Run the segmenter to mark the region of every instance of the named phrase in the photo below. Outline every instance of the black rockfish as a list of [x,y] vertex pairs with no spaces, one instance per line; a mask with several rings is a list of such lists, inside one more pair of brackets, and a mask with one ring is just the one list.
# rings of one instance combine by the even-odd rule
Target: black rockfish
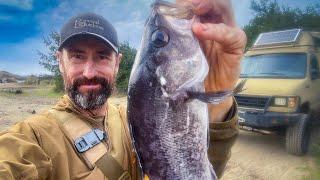
[[[151,14],[145,25],[145,30],[140,48],[137,54],[129,82],[128,103],[128,118],[135,146],[143,172],[151,179],[166,179],[197,180],[216,179],[216,175],[209,161],[207,153],[208,145],[208,123],[209,125],[207,104],[202,102],[213,103],[218,103],[227,97],[232,95],[232,92],[224,92],[216,94],[206,94],[204,91],[204,80],[208,72],[208,64],[197,39],[195,38],[191,29],[191,25],[196,19],[190,8],[177,5],[161,1],[157,1],[153,4]],[[206,95],[210,95],[209,99]]]

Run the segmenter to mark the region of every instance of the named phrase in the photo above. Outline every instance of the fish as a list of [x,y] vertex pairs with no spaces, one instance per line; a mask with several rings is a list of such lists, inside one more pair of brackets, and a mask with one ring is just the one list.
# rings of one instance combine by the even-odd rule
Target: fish
[[192,32],[192,23],[200,19],[192,13],[191,6],[184,6],[164,1],[154,1],[150,14],[146,22],[141,44],[136,56],[129,80],[127,112],[129,125],[134,147],[137,154],[142,173],[146,175],[151,179],[168,179],[195,180],[218,179],[208,158],[209,136],[208,137],[209,121],[207,103],[217,104],[229,97],[233,95],[233,91],[228,91],[216,93],[211,93],[205,92],[204,82],[209,70],[208,64],[199,42]]

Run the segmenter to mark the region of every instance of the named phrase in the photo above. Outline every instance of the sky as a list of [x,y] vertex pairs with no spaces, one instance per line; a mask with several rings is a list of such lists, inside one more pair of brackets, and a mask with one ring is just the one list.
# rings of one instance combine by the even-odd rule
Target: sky
[[[50,74],[46,70],[39,65],[39,58],[38,51],[42,52],[46,52],[47,50],[43,42],[43,38],[48,36],[52,31],[59,31],[63,24],[71,17],[80,13],[87,12],[93,12],[103,16],[111,22],[117,30],[120,42],[128,41],[131,46],[138,48],[144,27],[144,23],[148,15],[150,9],[150,5],[154,0],[0,0],[0,71],[2,70],[21,75],[40,74]],[[250,0],[232,0],[236,18],[238,25],[242,27],[247,24],[253,16],[253,12],[250,9]],[[277,0],[281,3],[293,7],[305,7],[316,2],[320,2],[320,0]]]

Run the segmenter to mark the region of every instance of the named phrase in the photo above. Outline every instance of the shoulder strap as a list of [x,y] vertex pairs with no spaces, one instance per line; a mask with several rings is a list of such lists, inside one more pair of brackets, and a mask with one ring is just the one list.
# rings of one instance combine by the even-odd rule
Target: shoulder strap
[[[108,154],[106,154],[100,158],[96,163],[97,167],[105,174],[108,179],[113,180],[127,180],[131,179],[129,174],[128,171],[124,171],[117,161],[110,155]],[[109,165],[113,164],[112,165],[112,166]]]
[[95,145],[91,148],[84,152],[80,153],[77,149],[75,145],[75,141],[89,133],[93,132],[93,128],[88,124],[77,117],[72,113],[64,111],[59,111],[54,109],[48,110],[61,124],[64,131],[66,135],[74,144],[73,144],[75,152],[81,157],[83,158],[88,168],[92,170],[96,165],[109,180],[127,180],[131,178],[128,172],[123,170],[120,164],[108,153],[108,149],[105,143],[100,142]]

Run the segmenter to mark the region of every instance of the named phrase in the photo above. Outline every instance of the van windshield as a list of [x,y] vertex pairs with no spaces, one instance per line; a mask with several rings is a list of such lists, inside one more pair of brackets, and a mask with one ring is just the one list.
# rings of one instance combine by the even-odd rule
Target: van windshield
[[241,64],[242,68],[241,73],[241,78],[299,78],[304,78],[306,73],[307,59],[307,55],[304,53],[282,53],[280,54],[270,54],[253,56],[249,56],[244,58]]

